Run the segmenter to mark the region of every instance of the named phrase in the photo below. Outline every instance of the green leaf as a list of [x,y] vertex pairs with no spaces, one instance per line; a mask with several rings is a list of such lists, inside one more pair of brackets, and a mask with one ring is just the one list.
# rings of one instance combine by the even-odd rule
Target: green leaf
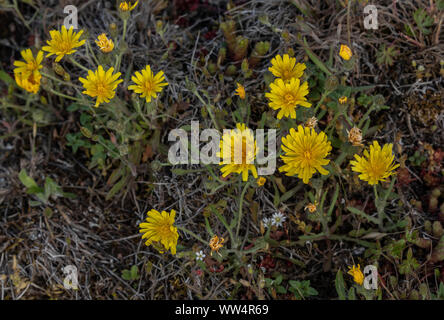
[[356,300],[356,296],[354,287],[352,287],[349,289],[348,296],[348,300]]
[[442,282],[440,282],[439,289],[438,288],[436,296],[435,298],[440,300],[444,300],[444,283]]
[[348,210],[354,214],[359,216],[369,221],[370,222],[377,224],[379,223],[377,219],[368,215],[362,211],[356,208],[352,207],[347,207],[347,211]]
[[380,65],[391,66],[394,64],[394,60],[399,54],[399,50],[396,50],[394,46],[391,46],[387,48],[385,44],[383,44],[379,49],[379,50],[376,55],[376,62]]
[[27,193],[33,195],[41,193],[42,193],[43,195],[44,191],[41,187],[35,186],[27,189]]
[[15,81],[9,74],[2,70],[0,70],[0,80],[1,80],[7,84],[8,86],[13,85],[15,85]]
[[31,177],[27,175],[26,171],[23,169],[22,169],[19,174],[19,178],[23,185],[25,185],[26,188],[38,188],[38,186],[36,182]]
[[57,196],[62,196],[62,191],[61,187],[56,184],[50,177],[46,177],[45,182],[45,193],[48,197],[50,196],[59,197]]
[[431,258],[431,262],[436,263],[444,260],[444,237],[443,235],[437,245],[433,248]]
[[346,300],[346,293],[345,284],[341,270],[338,270],[337,275],[336,273],[335,284],[336,290],[338,294],[339,298],[339,300]]
[[276,288],[276,292],[280,294],[284,294],[288,292],[287,291],[283,286],[277,286]]
[[133,279],[137,279],[138,277],[138,268],[135,264],[133,267],[132,265],[131,271],[131,275]]
[[53,210],[51,208],[47,207],[44,209],[44,213],[47,218],[51,218],[53,214]]
[[329,217],[331,217],[332,214],[339,194],[339,183],[336,188],[335,192],[331,201],[331,202],[327,215]]
[[434,23],[433,18],[428,15],[426,11],[422,8],[419,9],[414,12],[413,16],[414,20],[419,30],[423,35],[427,35],[431,33],[431,30],[428,28],[431,27]]
[[135,265],[133,265],[130,270],[125,269],[125,270],[122,271],[122,278],[125,280],[129,281],[136,280],[140,277],[138,273],[138,267]]
[[318,68],[328,75],[332,75],[332,73],[318,57],[317,55],[312,52],[308,45],[306,40],[304,36],[304,46],[303,44],[304,49],[309,57]]
[[109,200],[123,188],[126,183],[126,176],[119,181],[119,182],[114,185],[108,193],[106,197],[106,200]]
[[283,277],[280,273],[276,278],[274,282],[276,285],[280,285],[282,283]]

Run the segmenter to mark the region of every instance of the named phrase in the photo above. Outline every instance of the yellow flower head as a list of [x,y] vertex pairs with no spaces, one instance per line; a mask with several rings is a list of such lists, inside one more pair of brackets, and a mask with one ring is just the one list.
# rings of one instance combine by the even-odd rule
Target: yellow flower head
[[238,83],[237,84],[237,89],[234,91],[236,92],[235,95],[238,95],[241,99],[245,99],[246,95],[245,87],[242,85]]
[[217,156],[224,160],[219,165],[225,165],[221,168],[222,176],[225,177],[232,173],[242,174],[242,180],[247,182],[249,171],[251,171],[254,177],[258,177],[256,168],[254,162],[257,152],[257,148],[253,133],[251,129],[247,128],[245,124],[238,123],[235,130],[229,130],[224,132],[220,146],[220,150],[217,154]]
[[105,33],[102,33],[102,34],[98,36],[98,40],[95,41],[97,45],[100,49],[102,52],[107,53],[111,52],[114,48],[114,44],[112,40],[113,39],[108,39]]
[[296,63],[296,58],[290,58],[289,54],[284,54],[283,58],[279,55],[272,59],[271,64],[272,62],[272,66],[268,69],[272,74],[278,78],[280,78],[284,81],[287,81],[293,78],[300,78],[303,74],[304,70],[306,69],[306,65],[302,63]]
[[18,86],[31,93],[37,93],[40,87],[41,74],[37,71],[27,76],[27,75],[23,73],[20,73],[14,72],[15,80]]
[[317,202],[315,201],[314,203],[310,203],[304,207],[304,210],[308,210],[310,213],[314,213],[317,209]]
[[30,48],[25,50],[21,51],[21,54],[24,60],[25,61],[14,61],[14,77],[16,82],[18,86],[31,93],[37,93],[40,87],[41,74],[39,70],[43,67],[41,64],[43,60],[43,52],[41,51],[38,52],[35,58]]
[[345,104],[347,101],[348,100],[346,96],[343,96],[338,99],[338,100],[340,104]]
[[304,82],[301,86],[300,84],[300,79],[292,78],[289,82],[285,82],[279,78],[274,81],[274,83],[270,84],[271,92],[268,92],[264,95],[270,100],[269,105],[274,110],[280,109],[277,115],[277,118],[280,119],[284,116],[294,119],[296,118],[296,107],[300,105],[307,108],[311,107],[311,103],[308,102],[306,96],[309,92],[308,87],[308,83]]
[[137,0],[133,5],[131,5],[131,1],[124,1],[120,3],[119,8],[120,10],[124,12],[131,11],[137,6],[138,2]]
[[352,53],[351,49],[346,45],[341,44],[340,49],[339,55],[345,60],[350,60],[353,54]]
[[362,133],[360,129],[356,127],[353,127],[350,131],[346,131],[348,132],[348,141],[354,146],[363,146],[362,141]]
[[79,80],[83,85],[86,90],[82,92],[94,98],[98,97],[97,98],[95,106],[96,108],[103,102],[108,103],[115,95],[115,91],[119,83],[120,83],[124,80],[118,79],[121,74],[120,72],[113,74],[114,70],[113,66],[105,72],[102,66],[100,64],[95,72],[88,70],[88,75],[86,79],[80,77]]
[[177,241],[179,237],[177,229],[174,225],[176,212],[173,210],[169,213],[165,211],[159,212],[157,210],[151,209],[147,214],[146,222],[140,223],[139,225],[140,229],[140,233],[143,233],[142,239],[146,239],[145,245],[149,246],[154,243],[160,242],[166,250],[171,250],[172,255],[176,254]]
[[278,169],[281,172],[285,171],[287,176],[292,176],[296,174],[301,178],[306,185],[309,181],[309,180],[317,171],[323,175],[327,175],[329,173],[322,166],[327,165],[330,160],[324,158],[331,152],[331,143],[327,141],[327,137],[324,132],[317,133],[314,129],[306,127],[298,126],[298,132],[293,128],[290,129],[290,134],[282,138],[282,149],[286,154],[280,156],[284,162],[286,164]]
[[347,267],[350,269],[347,273],[353,277],[353,279],[357,284],[362,285],[364,280],[364,276],[361,270],[360,271],[360,266],[358,263],[357,269],[354,264],[353,267]]
[[262,187],[266,182],[266,178],[264,177],[259,177],[256,182],[258,183],[256,184],[260,187]]
[[209,245],[212,251],[211,252],[211,256],[215,250],[218,254],[219,249],[223,247],[224,239],[225,238],[220,237],[220,238],[216,235],[214,235],[210,240]]
[[48,45],[43,47],[42,50],[48,52],[47,57],[53,55],[57,56],[55,61],[58,62],[66,55],[69,55],[77,51],[75,48],[82,46],[85,42],[85,40],[78,41],[80,37],[83,33],[83,29],[78,32],[74,32],[72,25],[69,30],[69,32],[63,24],[61,31],[53,30],[50,31],[51,40],[46,41]]
[[152,98],[156,98],[158,93],[160,93],[163,89],[163,87],[168,85],[168,82],[163,82],[165,79],[163,71],[159,71],[155,76],[151,69],[150,65],[147,65],[145,69],[140,71],[141,73],[137,71],[132,77],[132,81],[136,84],[128,87],[129,90],[133,90],[136,94],[141,94],[141,98],[146,98],[146,102],[150,102]]
[[359,176],[360,180],[367,181],[370,185],[374,185],[381,181],[385,181],[390,176],[394,174],[393,170],[400,166],[398,164],[394,164],[394,156],[392,152],[393,144],[385,144],[382,149],[377,141],[373,141],[373,143],[370,147],[370,151],[364,149],[364,158],[358,155],[354,155],[355,160],[350,161],[353,171],[361,173]]
[[35,59],[31,50],[32,49],[21,50],[21,55],[25,61],[14,61],[14,67],[15,65],[14,74],[18,73],[22,74],[22,76],[27,78],[31,75],[37,76],[41,73],[38,71],[44,67],[41,64],[43,60],[43,51],[38,52]]

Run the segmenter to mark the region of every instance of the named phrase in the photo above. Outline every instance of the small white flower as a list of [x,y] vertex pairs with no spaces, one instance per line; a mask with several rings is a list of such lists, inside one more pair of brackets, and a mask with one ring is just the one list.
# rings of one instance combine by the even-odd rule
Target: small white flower
[[283,222],[285,222],[286,218],[281,212],[278,212],[274,213],[271,220],[272,220],[272,225],[273,225],[277,227],[282,227]]
[[196,252],[196,260],[199,261],[199,260],[202,261],[203,261],[203,260],[205,257],[206,256],[202,250],[198,252]]
[[262,222],[263,222],[265,228],[269,228],[272,224],[272,219],[270,218],[265,218],[267,217],[263,218]]

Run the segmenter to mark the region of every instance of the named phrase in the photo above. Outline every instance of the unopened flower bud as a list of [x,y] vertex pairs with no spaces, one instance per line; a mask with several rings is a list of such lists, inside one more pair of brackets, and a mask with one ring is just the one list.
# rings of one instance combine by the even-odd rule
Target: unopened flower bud
[[63,76],[65,74],[65,70],[64,69],[59,63],[53,62],[52,66],[55,73],[61,76]]
[[109,28],[110,34],[112,38],[116,38],[117,37],[118,29],[116,24],[115,23],[111,23],[109,26]]
[[325,85],[325,89],[328,91],[334,91],[337,87],[339,83],[338,78],[336,76],[332,75],[327,78]]

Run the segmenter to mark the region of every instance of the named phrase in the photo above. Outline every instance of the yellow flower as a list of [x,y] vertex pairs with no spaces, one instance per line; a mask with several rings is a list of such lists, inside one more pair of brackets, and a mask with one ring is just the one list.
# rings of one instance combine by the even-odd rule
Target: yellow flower
[[245,99],[246,95],[245,87],[242,85],[238,83],[237,84],[237,89],[234,91],[236,92],[235,95],[238,95],[241,99]]
[[338,99],[339,103],[341,104],[345,104],[347,101],[348,100],[346,96],[342,96],[342,97]]
[[58,62],[66,55],[69,55],[77,51],[75,48],[82,46],[85,42],[85,40],[78,41],[80,37],[83,33],[83,29],[78,32],[74,32],[72,25],[68,32],[66,28],[63,24],[61,31],[53,30],[50,31],[51,39],[47,41],[48,46],[45,46],[41,49],[48,52],[47,57],[52,55],[56,55],[57,57],[55,61]]
[[[254,162],[256,156],[257,150],[256,142],[251,129],[247,128],[245,124],[238,123],[236,125],[236,129],[227,131],[229,132],[224,132],[220,146],[220,150],[216,155],[224,160],[219,165],[226,165],[221,168],[222,176],[225,177],[232,173],[242,174],[243,181],[248,181],[248,175],[250,170],[255,178],[258,177],[256,168]],[[230,150],[230,152],[226,151],[226,157],[224,157],[224,150]]]
[[161,82],[165,79],[163,71],[159,71],[155,76],[151,69],[150,65],[147,65],[145,69],[140,72],[136,71],[134,76],[132,76],[132,80],[135,84],[128,87],[129,90],[133,90],[136,94],[141,94],[141,98],[146,98],[146,102],[150,102],[152,98],[156,98],[158,93],[160,93],[163,89],[163,87],[169,84],[166,82]]
[[256,182],[258,183],[256,184],[260,187],[262,187],[266,182],[266,178],[262,177],[259,177]]
[[100,64],[95,72],[88,70],[88,75],[86,79],[80,77],[79,80],[83,85],[86,90],[82,92],[94,98],[97,97],[95,107],[97,107],[103,102],[108,103],[115,95],[115,91],[119,83],[120,83],[124,80],[118,79],[121,74],[120,72],[113,74],[114,70],[113,66],[105,72],[102,66]]
[[31,93],[37,93],[40,87],[41,74],[37,71],[27,76],[23,73],[20,73],[14,72],[15,80],[18,86]]
[[364,150],[364,157],[357,155],[354,156],[356,161],[352,160],[350,163],[353,171],[361,173],[359,176],[360,180],[367,181],[370,185],[374,185],[381,181],[385,181],[390,176],[394,174],[393,170],[400,166],[397,164],[393,164],[394,156],[392,153],[393,144],[385,144],[382,149],[377,141],[373,141],[373,145],[370,146],[370,153],[368,150]]
[[14,73],[20,73],[24,77],[28,77],[32,74],[37,77],[41,73],[38,71],[44,67],[41,64],[43,60],[43,51],[38,52],[35,59],[31,50],[32,49],[21,50],[21,55],[25,61],[14,61],[14,67],[15,65]]
[[345,60],[350,60],[352,56],[352,52],[350,48],[346,45],[341,44],[340,49],[339,55]]
[[269,105],[274,110],[280,109],[277,115],[277,118],[280,119],[284,116],[294,119],[296,118],[296,107],[300,105],[307,108],[311,107],[311,103],[308,102],[306,96],[309,92],[308,87],[308,83],[304,82],[301,86],[300,84],[300,79],[292,78],[289,82],[285,82],[279,78],[274,81],[274,83],[270,84],[271,92],[268,92],[264,95],[270,100]]
[[348,141],[354,146],[363,146],[361,142],[362,142],[362,134],[360,129],[356,127],[353,127],[350,131],[346,131],[348,132]]
[[140,229],[140,233],[143,233],[142,239],[148,239],[145,243],[149,247],[153,242],[156,243],[160,242],[164,246],[165,250],[171,250],[172,255],[176,254],[177,241],[179,237],[177,229],[174,225],[176,211],[172,209],[170,213],[163,211],[160,214],[157,210],[151,209],[147,214],[146,222],[140,223],[139,225]]
[[111,52],[114,48],[114,44],[112,40],[113,39],[108,39],[105,33],[102,33],[102,34],[98,36],[98,40],[95,41],[97,45],[100,49],[102,52],[107,53]]
[[41,64],[43,60],[43,52],[41,51],[38,52],[35,59],[31,50],[32,49],[27,49],[20,52],[25,61],[14,61],[14,77],[16,82],[18,86],[31,93],[37,93],[40,87],[41,74],[39,71],[43,67]]
[[131,1],[122,1],[119,6],[120,10],[125,12],[130,11],[131,11],[137,6],[138,2],[137,0],[133,5],[131,5]]
[[350,269],[347,273],[352,276],[353,276],[353,279],[357,284],[362,285],[364,280],[364,276],[361,270],[360,271],[360,266],[358,263],[357,269],[354,264],[353,267],[347,267]]
[[322,166],[327,165],[330,160],[324,158],[331,152],[331,143],[327,141],[327,137],[324,132],[317,133],[314,129],[306,127],[298,126],[298,132],[293,128],[290,129],[290,134],[282,138],[282,149],[286,154],[280,156],[284,162],[286,164],[278,169],[281,172],[285,171],[287,176],[292,176],[296,174],[303,182],[307,184],[309,180],[317,171],[323,175],[327,175],[329,173]]
[[283,58],[279,55],[272,59],[271,64],[272,62],[272,67],[269,67],[269,71],[273,73],[277,78],[281,78],[283,81],[287,81],[293,78],[300,78],[303,74],[304,70],[306,69],[306,65],[302,63],[296,63],[296,58],[291,58],[288,54],[284,54]]
[[218,254],[219,249],[223,247],[223,244],[225,240],[221,237],[220,239],[217,235],[214,235],[210,240],[209,245],[212,251],[211,252],[211,256],[215,250]]
[[314,203],[310,203],[304,207],[304,210],[308,210],[310,213],[314,213],[317,209],[317,202],[315,201]]

